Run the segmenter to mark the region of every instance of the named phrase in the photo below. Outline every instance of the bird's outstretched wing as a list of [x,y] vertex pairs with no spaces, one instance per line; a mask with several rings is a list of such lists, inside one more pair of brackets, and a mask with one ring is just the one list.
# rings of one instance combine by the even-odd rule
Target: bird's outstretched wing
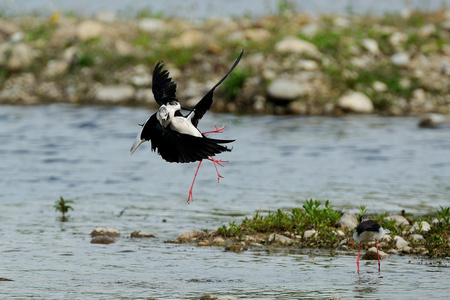
[[235,140],[224,140],[212,139],[204,137],[197,137],[185,134],[181,134],[173,130],[162,127],[155,114],[145,123],[141,137],[140,138],[151,141],[151,146],[153,151],[157,151],[162,157],[165,160],[169,162],[184,163],[199,161],[223,152],[232,150],[220,144],[231,143]]
[[213,100],[213,95],[214,91],[231,73],[238,64],[243,55],[244,51],[245,50],[242,50],[239,56],[236,60],[233,65],[225,76],[206,94],[197,104],[194,108],[194,116],[193,116],[191,121],[194,126],[197,127],[199,121],[203,116],[207,110],[209,110],[212,104]]
[[176,99],[176,83],[169,76],[169,72],[166,70],[163,71],[164,65],[161,61],[157,63],[154,69],[152,81],[152,91],[154,95],[155,100],[160,106],[166,103],[171,100]]

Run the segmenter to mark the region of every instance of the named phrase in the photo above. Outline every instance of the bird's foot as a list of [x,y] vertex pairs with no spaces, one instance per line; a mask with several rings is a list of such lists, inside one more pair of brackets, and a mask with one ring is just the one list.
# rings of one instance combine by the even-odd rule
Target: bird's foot
[[221,165],[219,166],[224,167],[224,166],[225,165],[221,164],[229,161],[221,160],[217,160],[212,157],[209,157],[211,158],[207,158],[212,161],[216,170],[217,176],[218,176],[217,180],[219,184],[220,178],[224,178],[219,172],[217,166],[217,165]]
[[226,125],[224,125],[220,128],[219,128],[215,125],[214,124],[215,130],[209,131],[201,132],[201,134],[216,133],[223,133],[221,132],[225,129]]

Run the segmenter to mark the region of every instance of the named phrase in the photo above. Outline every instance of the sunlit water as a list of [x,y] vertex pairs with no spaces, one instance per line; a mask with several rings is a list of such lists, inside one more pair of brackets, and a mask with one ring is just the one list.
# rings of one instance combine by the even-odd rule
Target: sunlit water
[[[213,164],[207,160],[202,164],[194,190],[194,203],[186,205],[187,193],[197,164],[168,164],[150,150],[147,142],[130,157],[129,149],[140,128],[137,124],[145,121],[151,112],[144,109],[51,105],[34,107],[0,106],[0,277],[15,280],[0,283],[0,298],[93,299],[197,298],[203,294],[230,295],[242,298],[297,299],[302,297],[325,298],[334,295],[353,298],[390,298],[395,293],[401,299],[446,296],[450,271],[448,261],[431,261],[409,256],[393,256],[383,261],[381,275],[373,262],[361,266],[361,276],[356,274],[355,253],[341,253],[333,257],[326,253],[310,253],[306,250],[267,252],[256,248],[241,254],[223,252],[222,248],[198,248],[193,245],[174,245],[163,242],[175,238],[183,231],[198,229],[214,229],[233,220],[240,220],[258,210],[264,211],[300,207],[306,199],[330,200],[333,207],[356,212],[361,204],[371,212],[398,212],[402,209],[415,213],[427,213],[450,204],[450,134],[447,128],[432,130],[418,129],[416,118],[386,118],[371,116],[356,116],[341,118],[246,116],[207,113],[200,124],[201,130],[211,130],[214,124],[228,124],[225,132],[214,136],[222,138],[236,138],[233,150],[218,157],[230,161],[218,169],[224,177],[218,184]],[[90,244],[90,233],[97,226],[115,227],[123,233],[117,243],[105,246]],[[74,200],[69,222],[61,223],[52,206],[59,196]],[[128,239],[133,230],[149,231],[157,236],[153,239]]]

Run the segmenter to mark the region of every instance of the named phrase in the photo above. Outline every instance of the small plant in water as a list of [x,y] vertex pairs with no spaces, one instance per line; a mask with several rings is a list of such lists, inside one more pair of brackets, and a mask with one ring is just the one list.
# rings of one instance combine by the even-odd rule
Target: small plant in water
[[54,206],[55,210],[61,212],[62,216],[61,217],[61,221],[63,222],[67,221],[66,213],[70,210],[73,210],[72,206],[68,205],[69,204],[73,203],[73,201],[71,200],[66,200],[62,197],[60,197],[59,201],[56,201]]

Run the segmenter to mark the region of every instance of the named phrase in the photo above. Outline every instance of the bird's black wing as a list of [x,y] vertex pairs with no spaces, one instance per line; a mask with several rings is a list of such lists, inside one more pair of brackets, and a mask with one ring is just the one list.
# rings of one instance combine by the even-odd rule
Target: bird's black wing
[[175,131],[162,127],[154,113],[144,126],[141,136],[142,139],[150,140],[151,144],[152,150],[157,152],[161,155],[163,159],[169,162],[186,163],[198,161],[222,152],[232,150],[220,144],[233,142],[235,140],[224,140],[212,139],[204,137],[197,137],[179,133]]
[[191,121],[194,126],[197,127],[199,121],[203,116],[207,110],[209,110],[212,104],[213,100],[213,95],[214,91],[231,73],[238,64],[243,55],[244,51],[245,50],[242,50],[239,56],[236,60],[233,65],[225,76],[206,94],[197,104],[194,108],[194,113],[195,113]]
[[366,220],[368,221],[361,222],[356,229],[358,235],[365,231],[369,231],[378,232],[380,228],[380,226],[376,221],[372,220]]
[[164,66],[161,61],[157,63],[154,69],[152,81],[152,91],[154,95],[155,100],[160,106],[164,104],[171,100],[176,99],[176,83],[169,76],[169,72],[166,70],[163,71]]

